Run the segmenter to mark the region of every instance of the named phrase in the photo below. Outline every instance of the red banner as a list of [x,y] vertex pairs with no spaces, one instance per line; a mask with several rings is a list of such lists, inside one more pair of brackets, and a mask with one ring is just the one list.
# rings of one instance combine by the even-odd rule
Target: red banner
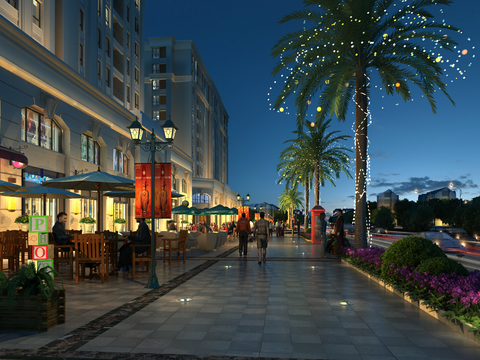
[[137,163],[135,166],[135,218],[151,218],[151,197],[152,191],[154,191],[155,197],[155,218],[171,218],[171,163],[159,163],[155,164],[155,180],[154,189],[151,188],[151,163]]
[[243,211],[246,215],[245,214],[246,219],[249,219],[249,208],[248,206],[242,207],[240,206],[238,209],[238,218],[239,220],[242,216]]
[[259,220],[260,218],[260,213],[255,213],[255,221]]

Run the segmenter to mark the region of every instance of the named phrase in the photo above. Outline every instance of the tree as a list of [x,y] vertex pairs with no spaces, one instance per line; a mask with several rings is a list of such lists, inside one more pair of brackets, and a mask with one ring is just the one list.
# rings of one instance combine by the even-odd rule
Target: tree
[[388,230],[393,229],[394,225],[394,219],[390,208],[382,206],[378,211],[376,215],[374,225]]
[[407,211],[407,216],[409,217],[408,228],[411,231],[419,232],[420,231],[427,231],[432,225],[434,218],[434,213],[432,208],[426,205],[421,204],[417,204],[417,206],[413,207],[412,210]]
[[303,200],[304,200],[301,194],[298,190],[298,188],[296,185],[291,188],[287,186],[279,198],[279,206],[281,210],[288,212],[288,222],[292,216],[294,209],[302,206]]
[[403,199],[403,200],[395,202],[394,207],[395,216],[397,221],[397,225],[402,226],[403,229],[407,228],[408,224],[408,219],[406,215],[407,212],[412,209],[413,205],[408,199]]
[[355,109],[355,147],[356,151],[355,198],[355,248],[367,248],[366,210],[367,154],[367,129],[369,121],[369,84],[372,73],[375,69],[388,96],[396,92],[406,101],[412,101],[409,83],[417,86],[428,100],[434,113],[436,109],[433,95],[439,88],[453,104],[442,80],[443,69],[437,58],[432,58],[430,49],[424,48],[427,42],[436,48],[435,52],[452,51],[457,43],[443,33],[444,30],[459,30],[441,21],[435,21],[428,8],[451,5],[452,0],[406,0],[399,4],[392,0],[304,0],[305,8],[285,16],[280,22],[301,21],[301,29],[284,35],[273,47],[272,57],[281,57],[271,74],[276,75],[285,69],[288,73],[284,85],[273,106],[277,110],[289,96],[295,97],[295,104],[298,110],[297,125],[300,131],[308,107],[319,93],[316,118],[317,123],[328,116],[336,116],[339,121],[345,120],[350,100],[354,97]]
[[[315,206],[319,205],[320,193],[320,185],[325,186],[325,181],[329,181],[332,186],[335,186],[335,180],[340,177],[341,172],[345,173],[347,177],[351,177],[350,172],[349,158],[347,154],[350,150],[341,145],[339,141],[346,140],[350,136],[342,135],[337,135],[339,131],[327,132],[331,121],[329,120],[321,123],[313,128],[309,127],[309,122],[304,124],[308,130],[292,131],[298,136],[294,139],[288,140],[284,144],[290,144],[287,148],[280,153],[280,161],[276,169],[281,172],[281,182],[285,179],[287,185],[295,181],[309,184],[309,177],[314,173]],[[308,186],[305,186],[306,193],[305,197],[309,196],[307,190]]]

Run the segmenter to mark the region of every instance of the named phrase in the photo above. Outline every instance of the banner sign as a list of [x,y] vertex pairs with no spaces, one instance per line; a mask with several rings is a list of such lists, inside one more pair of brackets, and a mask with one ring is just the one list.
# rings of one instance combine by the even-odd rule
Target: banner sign
[[255,213],[255,221],[259,220],[260,218],[260,213]]
[[249,219],[249,207],[247,206],[243,206],[245,207],[240,206],[238,209],[238,218],[239,220],[242,216],[242,212],[243,213],[247,214],[245,215],[246,219]]
[[155,198],[155,218],[161,219],[166,218],[171,219],[171,163],[156,163],[155,168],[154,189],[151,189],[151,163],[137,163],[135,166],[135,218],[151,218],[151,195],[153,190]]

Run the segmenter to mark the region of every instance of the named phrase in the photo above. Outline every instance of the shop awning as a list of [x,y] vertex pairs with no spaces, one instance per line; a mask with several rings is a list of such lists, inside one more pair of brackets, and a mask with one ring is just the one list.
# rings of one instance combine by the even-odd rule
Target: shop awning
[[0,158],[6,159],[7,160],[14,161],[19,163],[28,164],[28,160],[26,156],[24,154],[14,150],[1,146],[0,147]]

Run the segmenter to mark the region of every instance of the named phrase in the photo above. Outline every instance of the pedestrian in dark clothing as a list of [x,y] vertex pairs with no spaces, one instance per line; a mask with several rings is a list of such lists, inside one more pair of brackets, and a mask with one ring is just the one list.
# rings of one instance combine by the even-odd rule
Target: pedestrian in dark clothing
[[263,262],[266,262],[266,249],[268,244],[269,238],[268,225],[268,221],[264,219],[264,212],[260,212],[260,219],[255,222],[254,228],[254,232],[256,236],[257,240],[257,246],[258,250],[259,260],[258,264],[261,264],[262,259],[261,254],[263,248]]
[[342,215],[343,211],[339,208],[337,211],[337,218],[335,227],[335,231],[334,235],[337,242],[336,244],[337,248],[337,255],[340,256],[340,247],[343,246],[344,232],[344,220]]
[[148,250],[148,245],[151,245],[151,240],[150,231],[147,224],[145,223],[145,219],[141,218],[137,219],[139,223],[136,236],[131,235],[126,238],[131,241],[124,245],[119,249],[120,253],[118,265],[115,271],[119,271],[119,269],[123,267],[131,264],[131,260],[132,250],[131,245],[147,245],[144,247],[139,247],[135,249],[135,253],[142,253]]
[[[66,234],[65,225],[65,224],[67,220],[67,214],[64,212],[60,212],[57,216],[57,221],[54,225],[52,229],[52,232],[54,236],[55,241],[57,245],[72,245],[71,239],[73,238],[73,235]],[[67,251],[70,249],[66,249]]]
[[239,236],[239,255],[242,256],[242,254],[247,255],[248,245],[248,235],[252,234],[251,233],[251,230],[249,221],[245,218],[245,213],[242,213],[242,217],[241,218],[238,222],[237,224],[237,228]]

